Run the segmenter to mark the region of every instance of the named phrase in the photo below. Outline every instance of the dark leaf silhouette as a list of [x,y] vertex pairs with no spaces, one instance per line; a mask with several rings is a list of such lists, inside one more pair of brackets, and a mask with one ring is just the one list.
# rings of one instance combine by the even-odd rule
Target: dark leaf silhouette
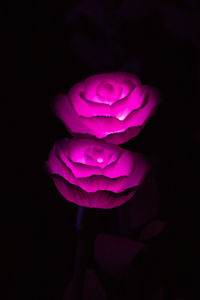
[[106,272],[115,277],[120,278],[124,273],[129,265],[136,257],[139,253],[145,246],[142,242],[139,242],[117,236],[115,236],[108,234],[101,233],[97,237],[95,241],[95,247],[94,251],[96,260],[100,267]]
[[[93,299],[98,300],[106,300],[107,298],[106,293],[103,287],[96,274],[92,269],[88,268],[86,271],[84,287],[83,294],[83,300],[89,300]],[[72,282],[70,282],[68,286],[65,294],[63,298],[63,300],[71,300],[71,294]]]
[[146,223],[157,215],[159,208],[159,198],[157,186],[155,179],[152,175],[149,175],[146,179],[144,183],[131,200],[127,202],[127,210],[129,215],[130,223],[132,230]]
[[144,240],[150,239],[156,236],[162,232],[162,231],[165,227],[166,226],[164,222],[160,220],[155,220],[145,226],[140,235],[140,237],[139,239],[143,241]]
[[83,2],[76,5],[72,8],[70,12],[66,17],[66,23],[69,24],[76,22],[82,16],[86,17],[94,24],[98,27],[100,28],[104,28],[106,19],[110,20],[107,17],[108,11],[104,9],[103,3],[102,1],[84,0]]
[[124,1],[123,1],[119,9],[119,15],[127,20],[139,20],[143,19],[148,16],[152,14],[156,9],[158,4],[158,0],[150,0],[152,1],[146,0],[137,1],[131,0],[126,0]]
[[164,288],[162,287],[160,287],[158,291],[157,291],[155,296],[153,300],[164,300],[165,298]]
[[198,10],[189,10],[182,7],[178,7],[177,5],[173,4],[166,4],[161,6],[161,14],[164,26],[173,34],[177,37],[188,41],[194,42],[199,44],[200,28],[200,14]]
[[72,38],[70,42],[71,47],[76,54],[80,59],[82,61],[91,67],[99,70],[104,67],[104,68],[108,65],[112,64],[112,62],[113,58],[109,52],[109,45],[107,41],[108,40],[101,40],[101,36],[96,42],[90,40],[87,36],[86,34],[80,33],[76,33]]
[[139,76],[141,74],[142,70],[142,61],[136,58],[130,58],[130,59],[124,62],[120,67],[120,71],[132,73]]

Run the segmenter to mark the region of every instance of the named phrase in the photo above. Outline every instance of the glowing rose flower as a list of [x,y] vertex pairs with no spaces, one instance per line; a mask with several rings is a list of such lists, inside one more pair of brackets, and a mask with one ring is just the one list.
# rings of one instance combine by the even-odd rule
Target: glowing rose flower
[[56,186],[64,198],[81,206],[92,207],[107,209],[121,205],[133,196],[142,182],[149,168],[149,164],[143,156],[143,155],[123,149],[116,145],[110,144],[95,138],[82,135],[70,139],[66,138],[56,143],[50,153],[47,163],[47,170],[51,175]]
[[54,104],[55,113],[63,122],[72,135],[83,134],[88,134],[115,144],[121,144],[126,142],[138,134],[144,126],[147,120],[153,113],[159,102],[159,98],[157,92],[154,88],[147,86],[142,86],[141,82],[136,76],[126,73],[115,72],[115,73],[100,74],[91,76],[82,82],[75,84],[69,91],[67,95],[63,94],[58,97]]

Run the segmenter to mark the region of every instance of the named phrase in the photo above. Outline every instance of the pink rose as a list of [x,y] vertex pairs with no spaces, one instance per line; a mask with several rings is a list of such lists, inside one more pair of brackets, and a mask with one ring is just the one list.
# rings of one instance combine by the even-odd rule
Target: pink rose
[[69,91],[67,95],[63,94],[58,96],[54,104],[55,113],[63,122],[72,135],[83,134],[88,134],[107,141],[114,144],[121,144],[126,142],[140,133],[147,120],[153,113],[156,107],[159,103],[159,99],[157,91],[153,88],[149,86],[143,86],[138,78],[132,74],[116,72],[110,73],[93,75],[81,82],[74,85]]
[[109,209],[121,205],[130,199],[136,192],[143,180],[149,168],[149,164],[143,156],[143,155],[123,149],[116,145],[110,144],[92,137],[84,136],[78,136],[71,139],[66,138],[56,143],[50,153],[49,158],[46,164],[48,172],[51,174],[55,184],[59,191],[63,196],[67,200],[82,206]]

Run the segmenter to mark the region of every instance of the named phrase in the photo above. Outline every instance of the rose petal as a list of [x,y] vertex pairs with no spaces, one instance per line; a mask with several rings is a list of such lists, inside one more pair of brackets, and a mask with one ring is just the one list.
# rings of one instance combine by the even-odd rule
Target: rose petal
[[72,184],[77,185],[87,192],[94,192],[102,190],[113,191],[111,192],[119,193],[133,187],[139,186],[143,180],[146,174],[150,167],[147,161],[145,161],[143,156],[137,153],[134,153],[135,163],[135,167],[132,172],[129,176],[119,176],[115,178],[110,178],[103,175],[93,175],[89,177],[79,178],[74,177],[72,171],[64,163],[61,158],[57,156],[57,160],[55,159],[54,163],[56,167],[56,173],[54,170],[54,166],[50,166],[49,171],[50,169],[51,174],[56,174],[61,176]]
[[133,189],[126,194],[112,193],[114,192],[104,191],[98,191],[94,193],[90,193],[86,192],[78,186],[74,185],[71,184],[62,177],[61,177],[57,175],[52,175],[52,178],[58,190],[64,198],[70,202],[74,203],[81,206],[95,208],[106,209],[110,209],[121,205],[129,200],[136,193],[137,189]]
[[146,94],[146,98],[148,94],[148,100],[147,98],[146,102],[144,98],[145,103],[143,107],[135,111],[132,111],[123,121],[116,119],[118,118],[110,117],[97,117],[85,118],[80,116],[79,118],[82,124],[83,123],[86,127],[90,128],[94,133],[95,131],[95,136],[99,138],[103,138],[106,136],[110,134],[123,132],[130,127],[138,127],[142,126],[147,119],[154,113],[156,107],[159,102],[158,98],[154,90],[148,87],[145,88]]
[[122,149],[116,146],[111,145],[95,138],[93,138],[82,135],[76,138],[71,139],[65,146],[61,146],[65,154],[66,153],[73,163],[80,163],[89,165],[94,166],[100,166],[98,163],[90,162],[86,161],[85,156],[86,151],[88,148],[97,146],[98,147],[102,147],[102,148],[110,157],[109,161],[105,161],[105,163],[101,163],[101,168],[104,168],[109,165],[116,161],[121,154],[122,153]]
[[102,139],[105,140],[105,141],[113,144],[117,144],[117,145],[126,143],[128,141],[132,138],[138,135],[144,127],[145,125],[144,123],[142,126],[138,127],[131,127],[124,131],[119,133],[110,134],[104,138]]
[[143,243],[116,236],[101,233],[97,237],[95,241],[94,252],[95,258],[100,267],[106,272],[115,277],[121,277],[128,267],[130,263],[134,260],[139,253],[145,246]]
[[[105,291],[101,283],[96,274],[92,269],[88,268],[86,271],[85,278],[83,293],[83,300],[88,300],[92,299],[99,300],[106,300],[107,298]],[[73,281],[71,281],[68,286],[64,295],[63,300],[72,300],[71,296],[72,282]]]
[[103,167],[94,166],[81,163],[75,163],[60,150],[59,155],[62,160],[65,164],[72,172],[74,176],[74,177],[79,178],[89,177],[95,175],[102,175],[110,178],[114,178],[122,176],[129,176],[133,170],[135,165],[135,161],[133,156],[131,152],[125,151],[121,153],[120,154],[115,160]]
[[69,101],[67,96],[64,94],[60,94],[62,95],[57,96],[53,104],[52,104],[54,112],[57,117],[61,119],[65,126],[72,135],[74,135],[78,133],[83,134],[93,134],[93,130],[92,130],[79,121],[80,120],[78,116],[74,111]]
[[[102,139],[106,138],[110,136],[108,140],[113,140],[113,143],[117,143],[117,139],[111,135],[120,134],[119,142],[120,144],[124,140],[130,139],[140,132],[142,127],[144,127],[146,121],[154,112],[156,107],[160,102],[158,94],[155,89],[147,86],[142,86],[137,78],[127,73],[116,72],[115,73],[95,75],[90,77],[83,82],[75,85],[69,92],[68,96],[60,95],[54,103],[54,108],[56,116],[60,118],[72,135],[86,134],[95,136],[96,137]],[[129,97],[116,100],[111,106],[92,102],[83,99],[80,95],[85,93],[88,87],[88,93],[94,94],[93,88],[95,87],[95,92],[100,78],[119,81],[122,86],[121,80],[124,79],[124,85],[126,87],[125,80],[132,82],[134,87]],[[84,117],[80,115],[90,115],[92,117]]]
[[120,120],[124,120],[131,112],[141,107],[143,98],[143,93],[144,93],[140,86],[131,89],[130,93],[126,96],[121,99],[116,101],[111,105],[106,104],[101,102],[97,103],[89,101],[80,95],[79,96],[78,90],[75,91],[73,95],[71,93],[71,101],[74,108],[74,109],[79,116],[88,118],[96,116],[97,117],[105,116],[108,117],[114,117]]
[[[73,106],[76,113],[80,116],[88,118],[88,117],[101,116],[109,116],[124,119],[132,111],[139,108],[142,104],[143,96],[144,91],[143,90],[141,84],[139,80],[136,76],[127,76],[127,84],[124,79],[122,87],[124,90],[127,85],[130,85],[129,81],[132,82],[132,87],[129,87],[128,91],[124,94],[122,98],[118,99],[109,105],[104,103],[101,98],[97,97],[97,84],[99,84],[99,81],[102,80],[106,81],[106,78],[109,79],[108,74],[101,74],[99,75],[91,76],[82,83],[79,83],[73,86],[69,92],[68,96],[72,106]],[[111,73],[110,76],[114,77],[113,85],[119,84],[120,74],[127,74],[125,73]],[[86,86],[84,91],[83,83]],[[84,92],[86,91],[88,90],[88,93]]]
[[[61,184],[61,194],[64,189],[64,197],[70,201],[77,203],[82,203],[81,194],[84,195],[88,193],[86,202],[89,202],[91,194],[92,194],[99,199],[105,194],[105,200],[107,196],[105,193],[107,191],[112,193],[111,197],[116,198],[116,193],[118,195],[114,205],[119,206],[115,203],[119,200],[121,204],[125,198],[127,202],[131,196],[135,194],[136,190],[141,184],[150,168],[150,164],[142,154],[132,152],[111,144],[108,144],[103,141],[93,138],[83,136],[81,137],[76,137],[72,139],[64,139],[59,141],[53,148],[49,155],[49,159],[46,163],[48,173],[57,177],[61,177],[68,182],[67,187],[63,187],[65,182]],[[96,152],[88,152],[88,147],[94,147],[95,150],[98,145],[101,148],[97,149],[109,150],[109,155],[104,156],[108,159],[107,164],[103,169],[99,168],[94,169],[94,166],[87,165],[87,161],[83,159],[82,163],[77,164],[70,160],[70,154],[78,151],[79,147],[82,148],[81,156],[88,155],[95,155],[95,160],[97,159]],[[98,175],[94,174],[93,175],[90,169],[90,177],[80,177],[79,168],[80,165],[84,166],[84,163],[94,171],[98,169]],[[79,200],[70,200],[73,196],[68,190],[69,185],[74,188],[76,196]],[[109,156],[112,154],[120,153],[121,155],[115,158],[117,159],[110,164],[111,159],[115,155]],[[94,195],[97,192],[102,192],[102,194]],[[75,177],[76,171],[79,177]],[[77,193],[76,187],[80,188]],[[91,206],[90,203],[85,206]],[[100,151],[99,153],[102,155],[102,151]],[[120,175],[124,173],[128,175]],[[130,190],[134,190],[133,194]],[[84,168],[80,171],[83,172]],[[103,147],[105,144],[105,149]],[[81,162],[81,157],[79,158]],[[124,196],[129,196],[124,198]]]
[[165,227],[166,226],[164,222],[159,220],[155,220],[153,221],[145,226],[145,227],[142,231],[140,235],[140,240],[145,240],[150,239],[156,236],[162,232]]
[[[122,93],[120,97],[120,99],[126,97],[132,89],[132,85],[134,87],[138,85],[140,81],[139,80],[136,76],[126,73],[114,72],[112,73],[105,73],[101,74],[93,75],[85,79],[84,84],[85,84],[84,97],[88,100],[92,102],[96,101],[95,100],[99,102],[100,99],[97,97],[97,93],[98,87],[99,86],[101,82],[106,82],[110,83],[115,87],[121,87],[122,89]],[[112,104],[117,100],[119,100],[119,98],[110,102],[110,104]]]

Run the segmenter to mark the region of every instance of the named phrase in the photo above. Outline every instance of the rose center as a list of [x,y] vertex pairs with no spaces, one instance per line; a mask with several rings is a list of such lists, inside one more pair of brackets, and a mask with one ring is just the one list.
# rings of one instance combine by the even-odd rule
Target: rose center
[[103,161],[103,158],[99,157],[98,159],[97,157],[97,162],[100,163],[104,162]]
[[100,95],[105,97],[109,97],[113,95],[115,91],[114,87],[110,84],[108,83],[106,83],[102,86],[101,87],[99,91]]
[[90,161],[93,164],[97,164],[107,163],[112,155],[113,154],[109,152],[111,151],[105,151],[102,147],[96,146],[91,146],[93,147],[88,147],[88,148],[85,153],[85,155],[86,159]]
[[107,83],[103,86],[103,94],[108,94],[113,93],[114,89],[114,88],[111,84]]
[[92,158],[98,162],[98,163],[102,163],[103,162],[105,157],[103,156],[105,156],[104,151],[102,148],[98,147],[94,147],[92,150],[91,155],[92,153]]
[[115,99],[119,97],[121,92],[121,89],[119,87],[115,87],[112,83],[107,82],[103,82],[98,86],[97,90],[97,94],[102,100],[104,99],[108,99],[106,100],[111,99],[109,100],[114,99]]

